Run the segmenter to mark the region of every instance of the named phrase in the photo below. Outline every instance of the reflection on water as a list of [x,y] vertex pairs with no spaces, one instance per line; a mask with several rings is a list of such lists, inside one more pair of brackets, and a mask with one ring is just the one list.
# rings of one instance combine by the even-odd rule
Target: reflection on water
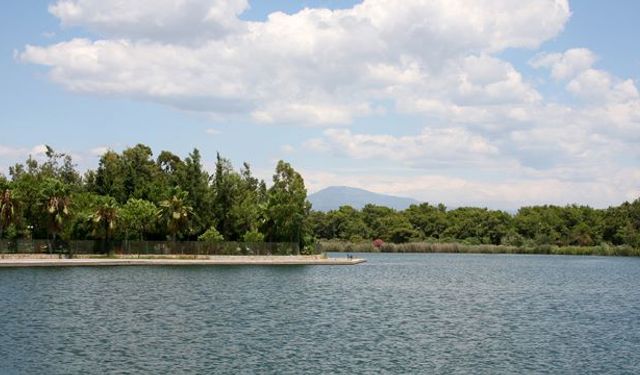
[[625,258],[495,255],[456,255],[434,254],[398,255],[365,254],[369,262],[360,266],[309,267],[132,267],[20,269],[0,269],[0,374],[177,373],[346,373],[614,373],[640,373],[640,259]]

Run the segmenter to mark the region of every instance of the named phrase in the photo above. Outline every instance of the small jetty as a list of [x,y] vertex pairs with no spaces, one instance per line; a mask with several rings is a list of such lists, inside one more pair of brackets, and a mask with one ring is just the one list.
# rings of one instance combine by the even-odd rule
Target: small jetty
[[133,256],[129,255],[110,257],[85,257],[78,255],[71,259],[55,256],[45,256],[41,254],[31,257],[27,254],[16,256],[5,254],[0,257],[0,268],[5,267],[86,267],[109,266],[217,266],[240,265],[245,266],[254,265],[258,266],[289,265],[354,265],[365,262],[365,259],[354,258],[350,257],[330,258],[319,255],[264,256],[170,256],[155,255],[151,256]]

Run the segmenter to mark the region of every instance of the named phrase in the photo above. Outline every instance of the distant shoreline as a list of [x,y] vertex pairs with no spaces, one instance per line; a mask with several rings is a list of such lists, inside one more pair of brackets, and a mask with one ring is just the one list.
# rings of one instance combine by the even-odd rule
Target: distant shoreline
[[487,244],[473,245],[452,242],[452,243],[412,242],[398,244],[392,243],[384,243],[379,247],[375,247],[372,242],[325,241],[320,241],[320,250],[326,253],[330,252],[345,253],[447,253],[486,254],[510,254],[555,255],[600,256],[640,256],[640,249],[625,245],[619,246],[606,245],[592,246],[564,246],[548,245],[526,246],[491,245]]
[[196,266],[247,265],[354,265],[365,262],[367,260],[352,258],[329,258],[315,255],[309,256],[179,256],[165,256],[161,255],[147,256],[131,256],[100,257],[88,255],[76,255],[73,259],[61,258],[57,255],[35,254],[1,254],[0,259],[0,268],[37,267],[73,267],[120,266]]

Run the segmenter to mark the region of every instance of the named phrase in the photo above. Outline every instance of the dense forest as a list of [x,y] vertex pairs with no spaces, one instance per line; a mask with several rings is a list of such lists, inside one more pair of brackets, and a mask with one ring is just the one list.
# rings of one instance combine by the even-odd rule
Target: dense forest
[[31,157],[24,163],[10,167],[9,176],[0,176],[0,238],[13,239],[27,238],[70,239],[205,240],[214,241],[275,242],[295,242],[303,246],[312,246],[316,240],[336,240],[355,243],[385,242],[390,243],[459,243],[467,245],[501,245],[517,247],[554,246],[625,246],[640,249],[640,199],[605,209],[596,209],[586,206],[541,206],[523,207],[514,214],[483,208],[463,207],[449,210],[444,205],[418,204],[400,212],[383,206],[367,205],[361,211],[348,206],[327,212],[311,211],[303,178],[287,163],[279,161],[270,186],[252,175],[249,164],[245,163],[238,171],[234,169],[231,162],[218,154],[211,174],[203,167],[200,153],[196,148],[185,159],[165,150],[155,157],[150,147],[140,144],[120,152],[109,151],[101,156],[97,169],[80,174],[70,156],[47,148],[46,159],[39,161]]
[[563,207],[546,205],[520,208],[515,215],[502,211],[483,208],[464,207],[448,210],[443,204],[435,205],[424,203],[411,206],[403,211],[396,211],[386,207],[367,205],[361,211],[348,206],[327,212],[310,212],[309,223],[316,237],[320,239],[335,239],[353,242],[374,239],[395,243],[403,243],[421,241],[443,243],[459,242],[468,245],[504,245],[517,247],[562,246],[595,246],[603,244],[618,246],[624,245],[640,249],[640,199],[633,202],[605,209],[596,209],[586,206],[571,205]]
[[310,211],[303,179],[289,164],[281,161],[277,164],[271,186],[253,176],[249,165],[245,163],[240,170],[235,170],[229,160],[217,155],[213,174],[208,173],[202,165],[200,152],[195,148],[185,159],[164,150],[155,159],[150,147],[140,144],[120,152],[109,151],[102,155],[97,169],[80,174],[69,155],[58,153],[47,146],[46,159],[39,162],[30,156],[24,164],[13,165],[9,171],[9,178],[0,175],[0,238],[47,238],[54,241],[61,239],[107,239],[243,241],[248,242],[296,242],[303,246],[311,244],[313,239],[305,224]]

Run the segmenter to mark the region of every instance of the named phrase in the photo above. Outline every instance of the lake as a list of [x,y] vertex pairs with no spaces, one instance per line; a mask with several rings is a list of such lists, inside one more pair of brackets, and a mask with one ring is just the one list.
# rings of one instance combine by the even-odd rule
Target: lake
[[101,374],[105,373],[240,374],[345,374],[368,373],[412,374],[429,373],[454,374],[583,374],[587,373],[640,374],[640,262],[639,258],[453,254],[359,254],[369,262],[356,266],[314,266],[142,267],[0,269],[0,374]]

